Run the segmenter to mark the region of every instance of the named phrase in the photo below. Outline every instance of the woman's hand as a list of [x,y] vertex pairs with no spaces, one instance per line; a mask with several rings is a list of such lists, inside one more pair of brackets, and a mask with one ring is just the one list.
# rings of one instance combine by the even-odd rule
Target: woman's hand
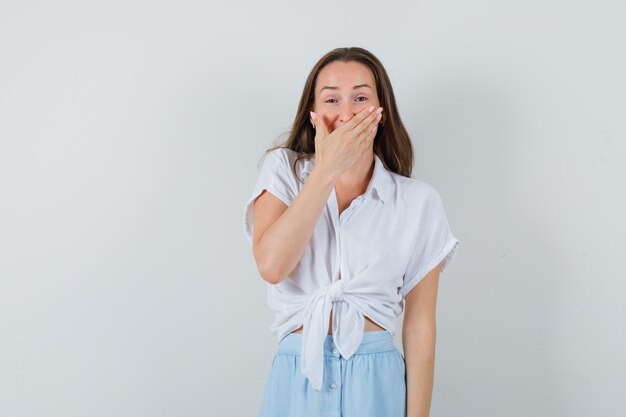
[[363,152],[371,146],[377,132],[377,126],[381,116],[382,110],[380,106],[375,113],[373,105],[369,108],[363,109],[345,124],[336,129],[332,133],[328,133],[328,129],[322,117],[311,111],[311,115],[316,129],[315,143],[316,161],[316,166],[322,166],[332,172],[336,178],[355,164]]

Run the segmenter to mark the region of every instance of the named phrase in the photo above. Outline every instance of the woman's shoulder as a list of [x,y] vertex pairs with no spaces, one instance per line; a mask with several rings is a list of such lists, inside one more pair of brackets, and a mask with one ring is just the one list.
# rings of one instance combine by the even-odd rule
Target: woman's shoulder
[[293,160],[293,152],[291,149],[283,147],[277,147],[266,150],[261,156],[260,159],[260,164],[270,169],[277,170],[284,170]]
[[407,193],[420,195],[424,196],[427,195],[438,194],[437,189],[430,183],[424,180],[411,177],[407,177],[393,172],[391,173],[394,178],[396,183]]
[[435,186],[424,180],[405,176],[393,173],[394,178],[397,185],[406,202],[414,207],[417,204],[427,204],[438,203],[442,200],[440,194]]
[[298,157],[299,153],[287,147],[279,146],[280,147],[273,148],[268,150],[264,153],[263,158],[267,157],[271,157],[285,162],[289,162],[293,163]]
[[273,169],[281,172],[282,175],[289,177],[293,177],[295,172],[300,177],[305,176],[310,173],[314,165],[314,159],[308,155],[302,155],[298,152],[290,148],[281,146],[266,151],[261,159],[264,161],[268,159],[271,161],[268,165]]

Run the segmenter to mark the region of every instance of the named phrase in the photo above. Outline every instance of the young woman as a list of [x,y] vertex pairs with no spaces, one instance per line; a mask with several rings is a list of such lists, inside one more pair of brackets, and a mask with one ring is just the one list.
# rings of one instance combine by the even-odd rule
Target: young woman
[[[265,387],[261,417],[306,417],[310,416],[377,417],[428,416],[432,394],[436,329],[435,312],[439,276],[458,249],[460,241],[451,233],[440,196],[433,186],[411,177],[414,156],[410,138],[399,117],[390,80],[380,61],[366,49],[356,47],[331,50],[316,63],[307,78],[290,136],[284,145],[267,150],[253,193],[244,207],[244,228],[261,276],[268,284],[268,304],[277,317],[270,330],[277,335],[278,346]],[[404,355],[394,346],[395,320],[404,309],[402,340]]]

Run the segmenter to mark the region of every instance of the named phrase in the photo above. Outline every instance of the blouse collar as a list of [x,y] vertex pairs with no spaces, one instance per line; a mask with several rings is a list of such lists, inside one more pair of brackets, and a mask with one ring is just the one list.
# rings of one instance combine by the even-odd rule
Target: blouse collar
[[[374,154],[374,163],[375,161],[372,177],[364,194],[367,195],[374,190],[382,202],[385,203],[391,198],[393,182],[391,170],[386,169],[382,161],[377,154]],[[300,175],[303,181],[306,179],[313,169],[315,165],[315,157],[303,160],[302,168],[300,171]]]

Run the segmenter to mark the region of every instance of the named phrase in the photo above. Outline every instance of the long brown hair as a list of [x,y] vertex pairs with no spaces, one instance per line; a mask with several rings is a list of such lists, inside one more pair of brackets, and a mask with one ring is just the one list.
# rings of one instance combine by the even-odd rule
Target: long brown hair
[[391,83],[382,63],[368,50],[358,47],[347,47],[333,49],[320,58],[307,77],[292,128],[286,141],[267,150],[266,153],[278,148],[288,148],[299,153],[292,169],[300,181],[295,169],[298,159],[315,157],[315,130],[309,121],[309,112],[312,108],[314,101],[314,88],[319,73],[323,67],[335,61],[340,61],[344,62],[353,61],[363,64],[369,68],[374,75],[379,102],[384,111],[373,146],[374,153],[379,157],[388,170],[407,177],[411,176],[414,159],[413,148],[408,133],[399,116]]

